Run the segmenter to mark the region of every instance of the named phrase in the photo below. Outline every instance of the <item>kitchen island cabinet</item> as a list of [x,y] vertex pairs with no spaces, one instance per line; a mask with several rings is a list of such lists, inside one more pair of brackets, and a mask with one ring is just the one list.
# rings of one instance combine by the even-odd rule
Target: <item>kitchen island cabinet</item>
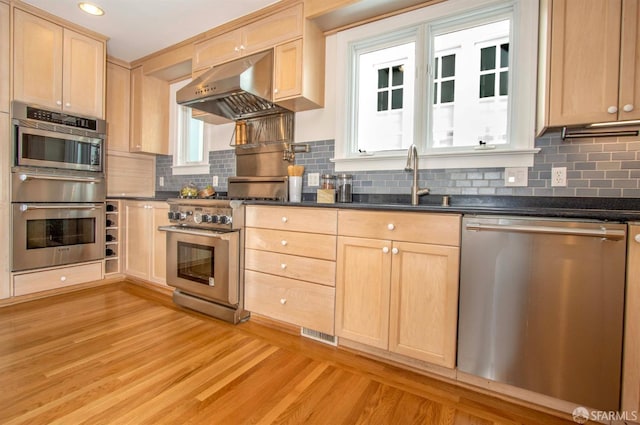
[[166,242],[165,233],[157,230],[159,226],[169,225],[168,213],[169,207],[166,202],[124,201],[125,245],[125,274],[155,283],[166,285]]
[[252,312],[287,323],[311,329],[330,335],[334,334],[335,268],[337,214],[335,209],[321,209],[292,207],[246,206],[245,282],[245,308]]
[[460,215],[454,214],[389,213],[384,212],[340,210],[338,214],[338,244],[336,290],[336,334],[345,339],[403,356],[449,368],[454,368],[457,324],[460,222]]
[[572,126],[600,122],[608,122],[640,119],[640,31],[640,0],[597,0],[586,2],[579,0],[546,0],[541,3],[541,36],[540,75],[542,82],[539,88],[538,112],[538,131],[550,127]]
[[104,118],[104,98],[106,53],[105,40],[95,39],[19,9],[14,9],[14,50],[13,67],[14,71],[13,94],[14,99],[63,111],[67,113],[84,115],[92,117]]

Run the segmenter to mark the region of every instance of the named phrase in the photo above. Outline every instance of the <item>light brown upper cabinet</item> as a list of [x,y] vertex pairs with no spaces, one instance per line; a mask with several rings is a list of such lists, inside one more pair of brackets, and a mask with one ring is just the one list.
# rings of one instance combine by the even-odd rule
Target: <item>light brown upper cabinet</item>
[[0,112],[9,112],[10,106],[10,37],[10,9],[9,5],[0,2]]
[[169,147],[169,82],[150,76],[144,75],[142,65],[131,71],[131,96],[130,129],[130,152],[161,154],[168,155]]
[[14,9],[14,76],[13,91],[14,99],[62,110],[66,112],[104,118],[105,41],[95,39],[63,27],[54,23],[18,9]]
[[282,10],[257,21],[195,44],[194,47],[192,68],[195,71],[217,65],[242,56],[254,53],[270,48],[279,43],[301,37],[303,32],[303,5],[299,4],[293,7]]
[[130,120],[130,69],[111,62],[107,62],[106,81],[106,110],[107,132],[107,150],[112,151],[129,152]]
[[640,119],[640,0],[594,0],[586,2],[581,0],[542,0],[541,7],[540,35],[541,39],[538,131],[548,127],[572,126],[600,122]]

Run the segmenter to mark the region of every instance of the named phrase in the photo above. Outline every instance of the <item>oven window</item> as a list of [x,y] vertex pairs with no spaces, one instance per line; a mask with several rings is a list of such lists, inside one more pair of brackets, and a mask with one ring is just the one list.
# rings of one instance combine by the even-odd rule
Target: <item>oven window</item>
[[69,219],[39,219],[27,221],[27,249],[35,249],[95,243],[95,218],[71,218]]
[[210,285],[210,280],[214,279],[214,260],[215,248],[212,246],[207,246],[184,242],[179,241],[177,248],[177,271],[178,277],[206,285]]
[[100,145],[88,142],[78,141],[33,134],[23,133],[22,142],[22,158],[27,159],[45,161],[50,161],[69,164],[80,165],[99,166],[101,157],[100,152]]

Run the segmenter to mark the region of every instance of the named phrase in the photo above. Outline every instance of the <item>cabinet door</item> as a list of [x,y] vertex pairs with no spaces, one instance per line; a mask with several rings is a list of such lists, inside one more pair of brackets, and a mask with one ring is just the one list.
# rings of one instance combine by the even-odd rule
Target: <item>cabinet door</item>
[[104,118],[104,105],[105,43],[64,28],[63,85],[63,110],[69,113],[75,113],[95,117]]
[[153,197],[155,194],[155,156],[151,155],[137,154],[130,154],[114,151],[107,153],[106,158],[107,190],[107,196],[112,197]]
[[63,31],[62,27],[18,9],[14,9],[14,99],[26,102],[58,109],[62,108]]
[[125,238],[126,244],[125,269],[125,273],[132,276],[147,280],[149,279],[149,269],[152,244],[150,230],[150,223],[152,219],[151,211],[148,207],[148,204],[143,202],[132,202],[130,201],[125,203]]
[[194,44],[193,63],[192,70],[199,70],[203,68],[210,67],[240,57],[241,53],[242,37],[242,30],[238,29],[224,33],[199,43]]
[[627,260],[627,270],[625,318],[623,381],[621,411],[631,412],[640,410],[640,224],[629,225]]
[[168,151],[169,96],[169,82],[153,77],[144,75],[142,66],[131,71],[131,107],[130,130],[130,151],[134,152],[160,154],[167,155]]
[[302,51],[303,43],[302,38],[276,47],[275,52],[275,62],[274,73],[275,77],[274,98],[276,100],[294,96],[300,95],[302,90]]
[[608,1],[554,0],[552,8],[549,102],[549,126],[574,125],[617,120],[620,38],[621,0]]
[[169,207],[167,203],[163,202],[154,202],[152,205],[153,218],[150,231],[153,236],[153,252],[151,258],[150,280],[159,283],[166,284],[166,233],[158,230],[159,226],[169,225],[168,213]]
[[108,62],[106,74],[106,110],[107,132],[107,150],[112,151],[129,152],[130,95],[130,72],[127,68]]
[[450,368],[455,367],[455,356],[457,325],[459,250],[455,247],[398,242],[394,242],[392,252],[393,259],[391,277],[390,332],[389,351]]
[[242,36],[243,54],[249,54],[270,48],[277,44],[302,36],[303,26],[303,22],[302,11],[303,5],[299,4],[266,17],[246,26],[243,30]]
[[636,120],[640,119],[640,0],[623,0],[622,25],[622,34],[621,38],[622,42],[620,57],[620,79],[619,110],[618,115],[620,120]]
[[8,4],[0,3],[0,112],[9,112],[10,104],[10,49],[11,45],[10,40],[10,8]]
[[336,288],[336,334],[341,337],[382,349],[388,349],[389,304],[391,265],[391,241],[344,237],[338,237],[338,246]]

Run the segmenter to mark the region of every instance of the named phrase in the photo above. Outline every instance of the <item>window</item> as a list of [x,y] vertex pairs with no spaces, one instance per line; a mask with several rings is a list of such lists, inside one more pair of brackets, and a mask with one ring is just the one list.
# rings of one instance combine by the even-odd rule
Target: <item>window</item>
[[209,169],[208,159],[205,154],[206,150],[205,125],[203,121],[192,118],[192,112],[191,108],[177,104],[175,97],[175,93],[181,88],[187,84],[191,80],[186,80],[172,84],[170,88],[171,93],[170,118],[170,125],[171,143],[173,158],[173,166],[172,170],[174,175],[197,174],[209,174]]
[[337,104],[336,171],[401,168],[408,147],[414,142],[430,168],[520,166],[531,166],[533,161],[535,132],[534,128],[537,48],[537,2],[524,0],[450,0],[445,2],[345,31],[337,34],[337,67],[346,77],[336,79],[336,93],[344,93],[346,100]]

